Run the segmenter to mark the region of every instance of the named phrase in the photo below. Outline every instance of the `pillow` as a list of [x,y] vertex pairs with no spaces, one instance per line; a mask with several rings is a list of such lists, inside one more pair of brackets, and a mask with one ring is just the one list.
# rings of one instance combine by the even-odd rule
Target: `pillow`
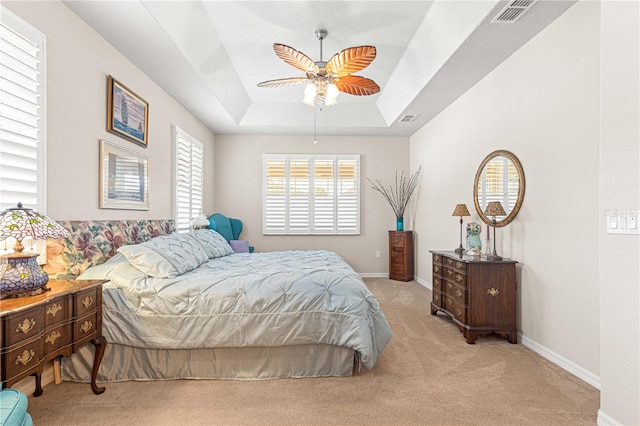
[[221,257],[234,253],[234,250],[221,234],[213,230],[207,229],[193,231],[191,234],[198,242],[202,244],[204,250],[209,259]]
[[140,244],[123,246],[118,249],[128,260],[132,265],[145,274],[157,278],[174,278],[196,268],[209,259],[204,250],[204,245],[189,233],[177,233],[157,237]]
[[249,251],[249,244],[247,240],[232,240],[229,242],[231,247],[235,253],[248,253]]
[[120,264],[128,262],[127,258],[121,253],[117,253],[109,259],[104,263],[87,268],[83,273],[76,277],[77,280],[85,280],[102,279],[106,279],[109,272],[116,266]]

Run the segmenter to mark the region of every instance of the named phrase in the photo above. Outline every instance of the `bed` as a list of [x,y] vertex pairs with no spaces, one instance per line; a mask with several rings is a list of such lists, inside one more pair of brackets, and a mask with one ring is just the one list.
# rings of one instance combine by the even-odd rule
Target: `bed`
[[[228,243],[215,231],[203,230],[185,234],[173,234],[172,221],[62,222],[72,233],[71,237],[48,244],[48,272],[55,278],[104,278],[109,280],[103,287],[103,333],[108,343],[98,374],[98,381],[193,379],[244,379],[249,380],[294,377],[349,376],[361,366],[371,370],[391,337],[391,330],[376,300],[357,273],[336,253],[322,250],[255,253],[234,253]],[[64,380],[90,382],[94,347],[86,345],[71,357],[62,359],[62,376]]]

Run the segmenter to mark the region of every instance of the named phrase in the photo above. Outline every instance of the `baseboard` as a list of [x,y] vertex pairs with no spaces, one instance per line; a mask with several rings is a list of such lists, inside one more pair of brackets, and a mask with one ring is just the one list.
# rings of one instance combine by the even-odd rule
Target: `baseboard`
[[[35,391],[35,376],[29,376],[13,385],[11,387],[20,391],[28,395],[32,395]],[[53,362],[48,362],[44,367],[43,372],[41,378],[41,386],[43,387],[48,384],[54,382],[54,377]]]
[[387,278],[389,277],[388,273],[359,273],[359,275],[363,278]]
[[599,390],[600,390],[600,377],[595,375],[587,370],[540,344],[525,336],[518,332],[521,343],[528,348],[582,380]]
[[606,414],[600,409],[598,411],[597,421],[597,425],[600,426],[617,426],[623,424],[621,423],[616,421],[612,418]]
[[432,290],[432,284],[428,282],[425,281],[419,277],[415,276],[414,279],[417,283],[430,290]]

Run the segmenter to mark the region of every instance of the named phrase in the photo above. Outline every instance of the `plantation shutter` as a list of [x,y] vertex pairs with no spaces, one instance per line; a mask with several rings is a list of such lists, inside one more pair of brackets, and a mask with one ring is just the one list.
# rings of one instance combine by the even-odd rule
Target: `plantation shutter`
[[360,193],[359,156],[309,155],[265,154],[263,160],[263,234],[321,234],[330,235],[359,234],[359,213]]
[[0,211],[16,206],[19,201],[25,207],[33,209],[46,215],[44,176],[45,160],[45,70],[44,57],[45,39],[44,35],[4,7],[0,7],[0,182]]
[[203,145],[198,141],[176,126],[175,132],[175,225],[177,232],[188,232],[190,229],[190,222],[192,218],[203,214],[203,166],[204,158]]

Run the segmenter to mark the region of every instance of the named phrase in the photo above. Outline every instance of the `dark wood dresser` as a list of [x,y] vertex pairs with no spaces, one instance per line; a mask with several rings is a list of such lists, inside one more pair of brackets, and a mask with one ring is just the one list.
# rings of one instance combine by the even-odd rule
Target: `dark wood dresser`
[[509,259],[498,261],[487,261],[479,257],[459,255],[453,251],[431,251],[433,256],[432,293],[431,311],[432,315],[442,312],[450,316],[461,331],[469,344],[475,343],[477,337],[494,332],[507,338],[510,343],[517,344],[516,313],[516,261]]
[[0,355],[1,379],[3,386],[8,387],[30,375],[35,375],[36,384],[34,396],[42,395],[41,376],[45,362],[63,356],[69,356],[84,344],[91,341],[96,347],[91,383],[94,394],[101,394],[105,389],[96,385],[96,377],[106,344],[101,328],[102,314],[102,280],[50,280],[46,286],[51,289],[39,295],[5,299],[0,300],[0,330],[1,344]]
[[410,281],[414,279],[414,259],[412,231],[389,231],[389,278],[393,280],[406,281]]

